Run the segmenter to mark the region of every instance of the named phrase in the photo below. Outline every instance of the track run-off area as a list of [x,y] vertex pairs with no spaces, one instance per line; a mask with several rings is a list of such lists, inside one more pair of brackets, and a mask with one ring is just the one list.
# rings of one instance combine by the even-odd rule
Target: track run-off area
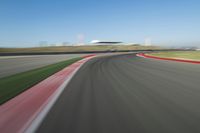
[[72,133],[200,133],[200,127],[199,125],[200,121],[200,65],[196,64],[183,63],[179,62],[157,60],[138,57],[134,54],[123,54],[121,55],[117,55],[97,57],[92,59],[83,65],[73,77],[40,125],[35,132],[40,133],[56,133],[54,132],[65,133],[67,132]]
[[36,55],[18,56],[0,56],[0,78],[1,78],[15,74],[31,70],[42,67],[52,64],[56,63],[70,59],[87,55],[88,54],[62,54],[58,55]]

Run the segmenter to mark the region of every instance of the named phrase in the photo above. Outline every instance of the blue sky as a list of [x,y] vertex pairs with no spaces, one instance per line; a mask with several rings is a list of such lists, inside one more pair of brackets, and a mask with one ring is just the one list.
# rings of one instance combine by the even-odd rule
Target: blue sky
[[150,37],[153,43],[164,45],[200,45],[200,0],[0,0],[0,47],[24,47],[37,46],[39,42],[44,41],[50,43],[69,42],[74,43],[78,41],[77,36],[84,35],[84,41],[88,42],[95,39],[104,40],[122,41],[127,42],[143,43],[145,38]]

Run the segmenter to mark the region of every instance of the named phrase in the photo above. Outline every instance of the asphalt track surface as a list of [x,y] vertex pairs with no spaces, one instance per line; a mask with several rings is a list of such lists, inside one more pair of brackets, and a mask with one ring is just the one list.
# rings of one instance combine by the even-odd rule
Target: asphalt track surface
[[127,55],[120,55],[95,58],[88,62],[79,70],[65,89],[36,132],[39,133],[200,133],[200,65],[196,65],[185,63],[181,63],[170,61],[163,61],[152,59],[148,59],[137,57],[133,54]]
[[[9,56],[3,57],[5,56],[0,57],[0,78],[3,77],[11,75],[22,72],[34,69],[48,65],[62,61],[76,57],[81,56],[81,54],[64,54],[62,55],[44,55],[26,56]],[[83,53],[82,55],[84,55]]]

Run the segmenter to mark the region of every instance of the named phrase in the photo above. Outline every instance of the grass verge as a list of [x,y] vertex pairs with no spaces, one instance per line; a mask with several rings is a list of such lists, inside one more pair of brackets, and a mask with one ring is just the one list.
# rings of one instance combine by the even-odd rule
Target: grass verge
[[4,103],[10,99],[16,96],[26,90],[43,80],[57,72],[61,70],[67,66],[77,61],[82,59],[82,57],[77,57],[79,58],[75,58],[64,61],[54,64],[49,65],[41,68],[39,68],[25,72],[13,75],[6,77],[0,79],[0,105]]
[[200,51],[170,51],[168,52],[160,52],[148,54],[149,55],[161,57],[168,58],[176,58],[183,59],[196,60],[200,60]]

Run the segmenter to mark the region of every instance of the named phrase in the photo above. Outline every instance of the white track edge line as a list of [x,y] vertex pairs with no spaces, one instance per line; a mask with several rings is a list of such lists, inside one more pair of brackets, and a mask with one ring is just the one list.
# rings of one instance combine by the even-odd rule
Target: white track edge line
[[90,57],[87,61],[82,64],[71,73],[71,74],[63,83],[57,90],[53,95],[52,99],[51,96],[49,97],[51,98],[50,101],[47,100],[48,103],[47,104],[42,110],[31,123],[30,126],[23,131],[21,132],[28,133],[35,133],[38,128],[46,116],[57,100],[66,87],[70,81],[81,67],[89,60],[91,59]]

